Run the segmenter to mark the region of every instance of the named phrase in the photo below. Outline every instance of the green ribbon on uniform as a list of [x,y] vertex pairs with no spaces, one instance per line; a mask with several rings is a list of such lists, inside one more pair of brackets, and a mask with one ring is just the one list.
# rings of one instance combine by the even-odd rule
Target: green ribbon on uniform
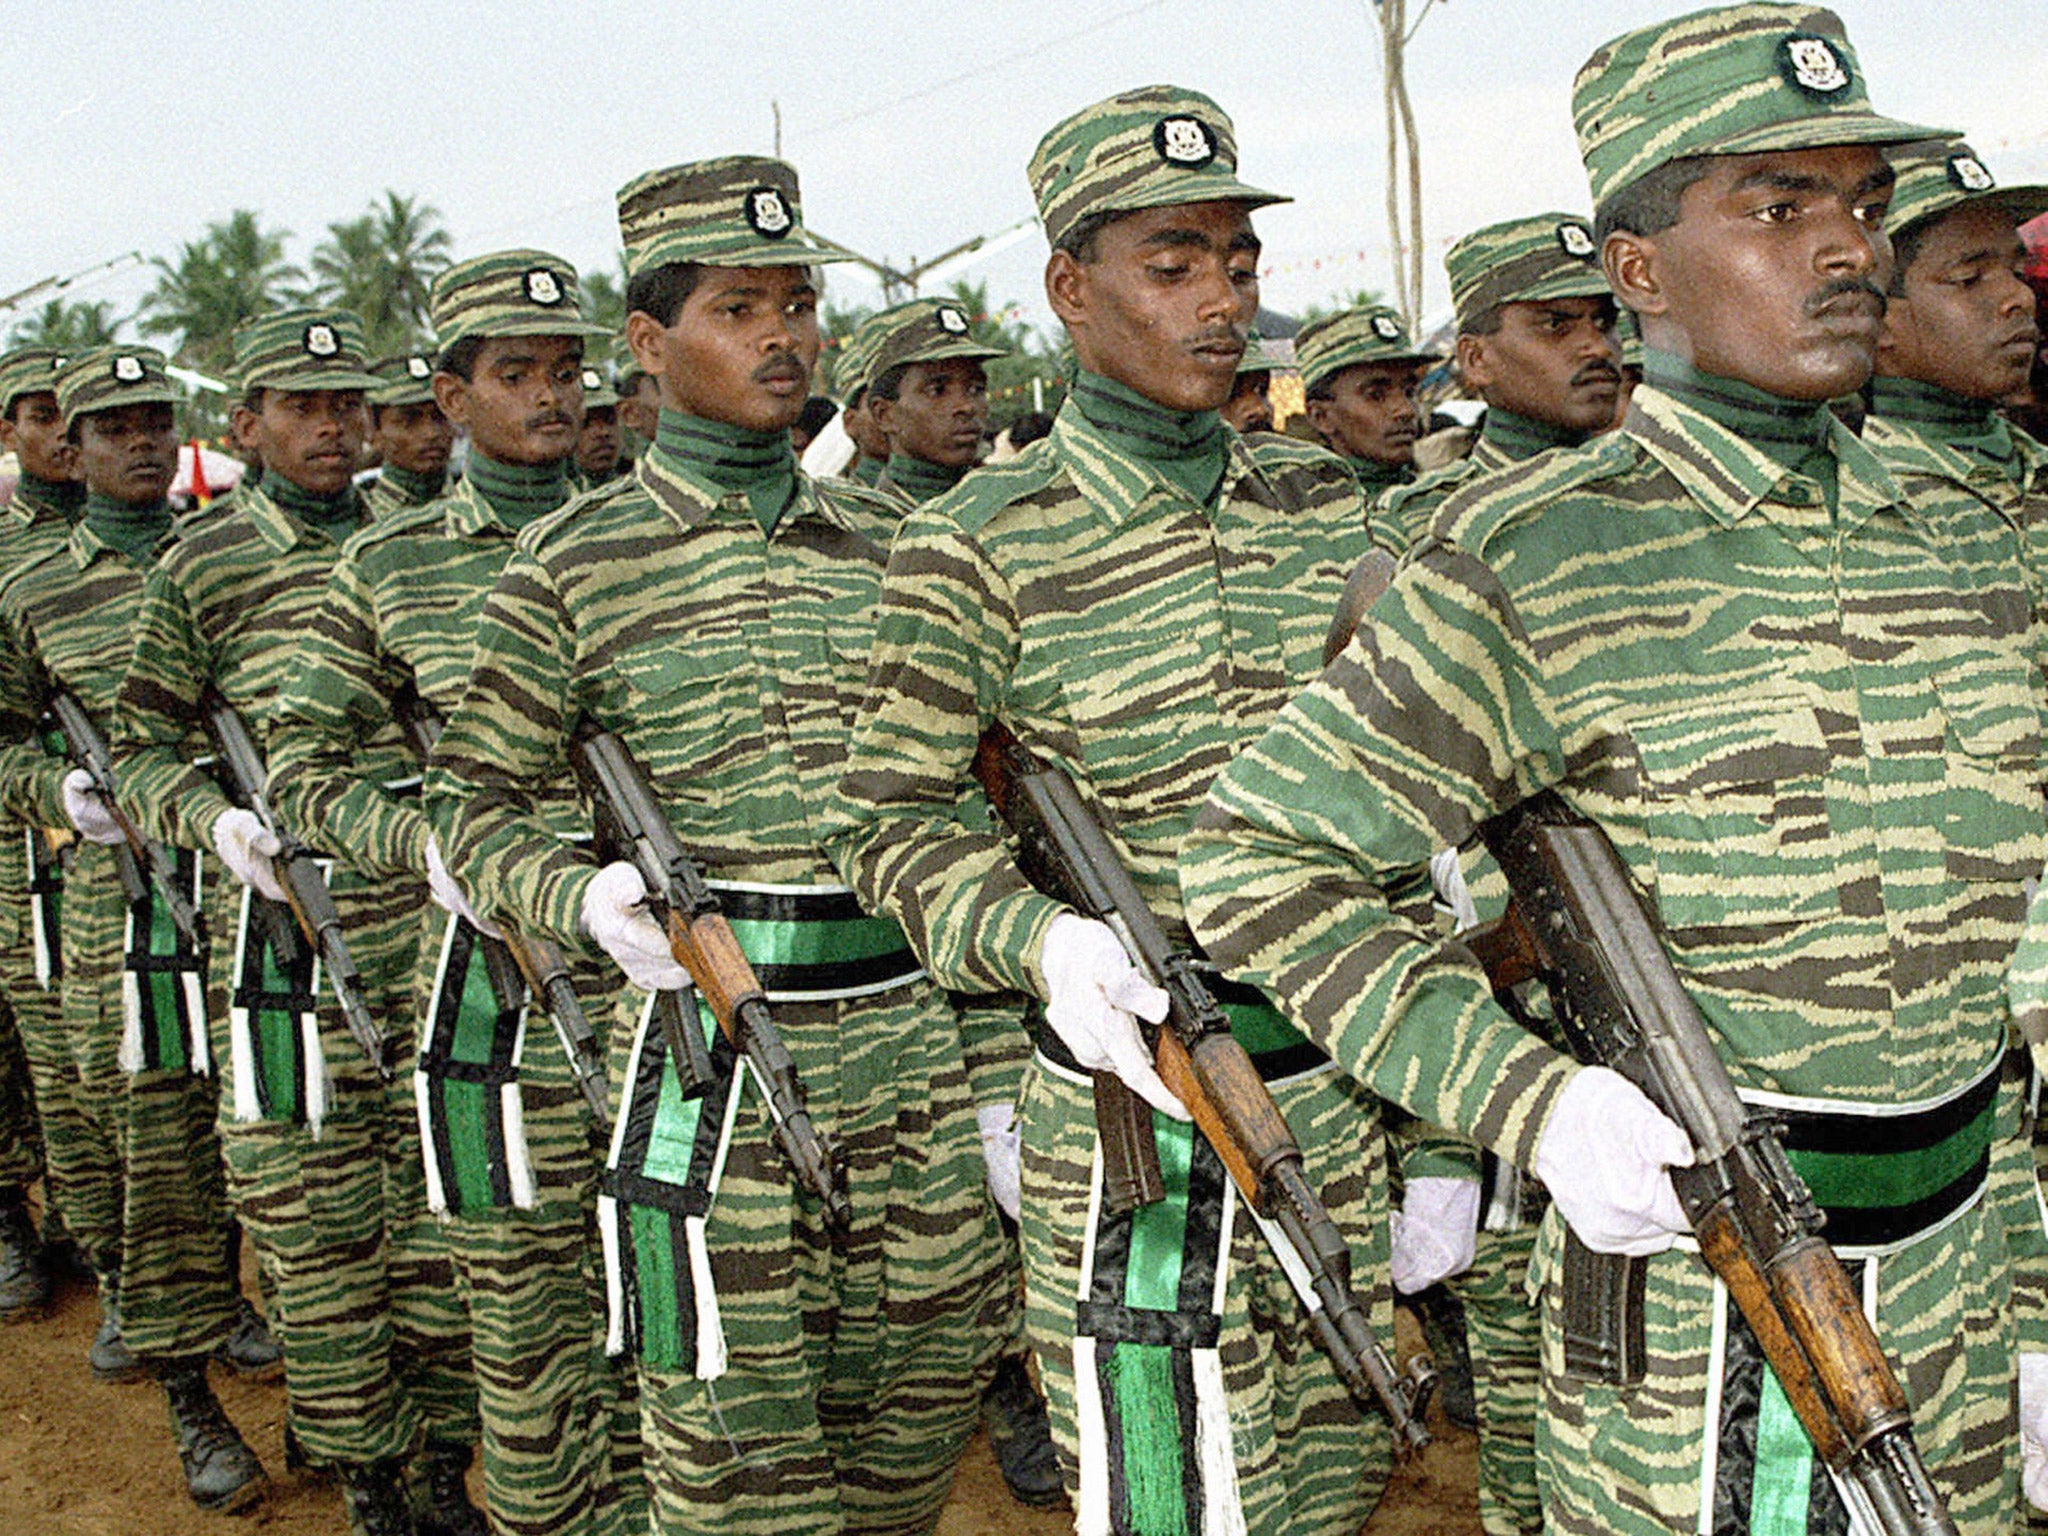
[[[1187,1531],[1182,1461],[1193,1448],[1184,1445],[1174,1377],[1174,1350],[1166,1345],[1117,1343],[1107,1367],[1121,1423],[1124,1475],[1132,1528],[1152,1536],[1176,1536]],[[1175,1120],[1153,1111],[1153,1126],[1166,1195],[1133,1211],[1123,1301],[1133,1309],[1166,1312],[1180,1311],[1179,1293],[1188,1218],[1189,1173],[1195,1132],[1191,1123]]]
[[908,950],[901,929],[890,919],[869,916],[849,919],[799,920],[728,918],[729,924],[750,964],[757,968],[769,966],[819,966],[850,963]]
[[1977,1116],[1940,1141],[1916,1150],[1841,1153],[1787,1148],[1787,1156],[1819,1205],[1846,1209],[1874,1209],[1908,1205],[1927,1198],[1952,1185],[1986,1155],[1993,1129],[1996,1103],[1987,1103]]
[[1306,1038],[1273,1006],[1219,1000],[1219,1005],[1230,1021],[1232,1038],[1247,1052],[1255,1055],[1290,1049],[1307,1044]]
[[[671,1212],[635,1203],[629,1209],[639,1290],[642,1358],[672,1368],[686,1360],[685,1321],[679,1308],[678,1257],[674,1248]],[[674,1061],[663,1052],[658,1109],[641,1172],[644,1176],[681,1187],[688,1183],[705,1101],[701,1095],[686,1096]]]
[[264,1120],[302,1124],[306,1120],[305,1081],[300,1062],[302,1013],[290,1005],[292,1000],[302,1000],[307,1013],[316,1006],[311,990],[312,953],[303,943],[298,948],[298,964],[288,968],[281,964],[267,934],[259,940],[254,995],[245,1002],[259,1102]]
[[1774,1371],[1766,1364],[1757,1408],[1756,1437],[1749,1517],[1749,1536],[1804,1536],[1809,1528],[1809,1509],[1814,1468],[1814,1449]]

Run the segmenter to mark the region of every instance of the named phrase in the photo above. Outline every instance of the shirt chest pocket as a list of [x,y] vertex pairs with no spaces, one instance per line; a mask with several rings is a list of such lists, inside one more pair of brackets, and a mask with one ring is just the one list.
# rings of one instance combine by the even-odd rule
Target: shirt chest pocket
[[1947,870],[1952,879],[2018,882],[2042,869],[2044,837],[2039,709],[2028,668],[2015,656],[1987,652],[1952,661],[1936,678],[1945,721],[1947,767],[1940,814]]
[[660,794],[702,804],[712,803],[759,753],[762,728],[760,705],[747,666],[737,658],[693,654],[674,641],[624,652],[613,661],[610,693],[617,710],[613,722],[647,770]]
[[1814,709],[1801,698],[1750,698],[1693,705],[1639,719],[1629,727],[1641,768],[1643,828],[1654,864],[1658,909],[1672,930],[1779,927],[1837,914],[1842,871],[1836,865],[1822,788],[1829,752]]

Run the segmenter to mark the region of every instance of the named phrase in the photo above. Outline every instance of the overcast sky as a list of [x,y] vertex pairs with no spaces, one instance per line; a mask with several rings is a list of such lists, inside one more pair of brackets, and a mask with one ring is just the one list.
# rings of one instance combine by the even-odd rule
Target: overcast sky
[[[271,1],[261,6],[103,0],[74,19],[48,1],[0,0],[8,51],[6,152],[0,158],[0,294],[134,250],[164,256],[238,206],[290,231],[293,259],[389,186],[438,206],[461,254],[536,244],[587,268],[615,266],[614,191],[641,170],[721,153],[771,151],[779,101],[784,155],[799,168],[807,223],[836,240],[901,265],[1032,214],[1024,167],[1039,136],[1064,113],[1128,86],[1166,80],[1208,91],[1235,118],[1244,177],[1297,200],[1260,213],[1267,304],[1285,310],[1362,286],[1388,286],[1377,32],[1367,0],[1288,0],[1267,6],[1197,0],[846,0],[641,3],[637,0],[447,4],[435,0]],[[1588,202],[1568,114],[1571,75],[1599,41],[1684,7],[1650,0],[1440,0],[1410,47],[1409,79],[1423,143],[1430,309],[1446,303],[1441,254],[1462,232],[1496,219]],[[1878,110],[1929,125],[1964,128],[2001,181],[2048,180],[2048,7],[2039,0],[1842,0]],[[1035,230],[969,273],[1041,323],[1043,242]],[[152,280],[133,270],[68,290],[131,311]],[[827,298],[873,302],[868,279],[836,267]]]

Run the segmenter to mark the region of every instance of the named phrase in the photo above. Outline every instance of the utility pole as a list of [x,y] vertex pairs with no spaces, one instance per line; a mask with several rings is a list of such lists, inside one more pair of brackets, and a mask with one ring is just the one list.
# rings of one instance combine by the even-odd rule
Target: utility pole
[[[1408,0],[1371,0],[1382,43],[1382,78],[1386,141],[1386,212],[1393,266],[1394,300],[1412,329],[1421,324],[1424,248],[1420,151],[1416,123],[1405,80],[1405,48],[1438,0],[1423,0],[1412,25],[1408,22]],[[1402,184],[1404,170],[1406,182],[1406,217],[1404,230]]]
[[773,156],[777,159],[782,159],[782,124],[779,101],[771,99],[771,108],[773,123]]

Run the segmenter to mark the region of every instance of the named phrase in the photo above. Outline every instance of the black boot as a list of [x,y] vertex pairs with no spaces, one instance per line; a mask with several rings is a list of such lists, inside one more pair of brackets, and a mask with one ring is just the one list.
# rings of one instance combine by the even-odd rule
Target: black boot
[[21,1190],[0,1191],[0,1322],[14,1322],[37,1316],[47,1307],[54,1288],[34,1224],[30,1218]]
[[89,1369],[96,1380],[107,1383],[124,1383],[143,1379],[148,1373],[147,1367],[127,1347],[121,1335],[116,1277],[103,1276],[100,1285],[101,1322],[88,1352]]
[[216,1513],[234,1513],[246,1509],[262,1497],[268,1480],[263,1468],[223,1410],[207,1381],[205,1356],[159,1362],[157,1372],[166,1392],[174,1441],[191,1498],[201,1509]]
[[488,1536],[488,1527],[481,1513],[468,1501],[465,1477],[473,1455],[470,1447],[464,1444],[428,1441],[414,1464],[417,1501],[415,1519],[418,1536]]
[[402,1464],[395,1459],[369,1463],[340,1464],[335,1469],[341,1485],[344,1510],[353,1536],[418,1536],[404,1486]]
[[214,1351],[212,1358],[246,1379],[272,1380],[283,1372],[282,1348],[262,1317],[246,1297],[238,1297],[238,1323],[232,1335]]
[[1463,1305],[1440,1283],[1402,1300],[1413,1309],[1439,1374],[1437,1398],[1449,1422],[1470,1430],[1477,1427],[1476,1398],[1472,1364],[1468,1347]]
[[1048,1508],[1062,1503],[1064,1494],[1056,1452],[1050,1438],[1048,1413],[1043,1399],[1032,1384],[1021,1356],[1008,1354],[1000,1360],[995,1376],[982,1400],[982,1418],[1003,1479],[1016,1501],[1029,1507]]

